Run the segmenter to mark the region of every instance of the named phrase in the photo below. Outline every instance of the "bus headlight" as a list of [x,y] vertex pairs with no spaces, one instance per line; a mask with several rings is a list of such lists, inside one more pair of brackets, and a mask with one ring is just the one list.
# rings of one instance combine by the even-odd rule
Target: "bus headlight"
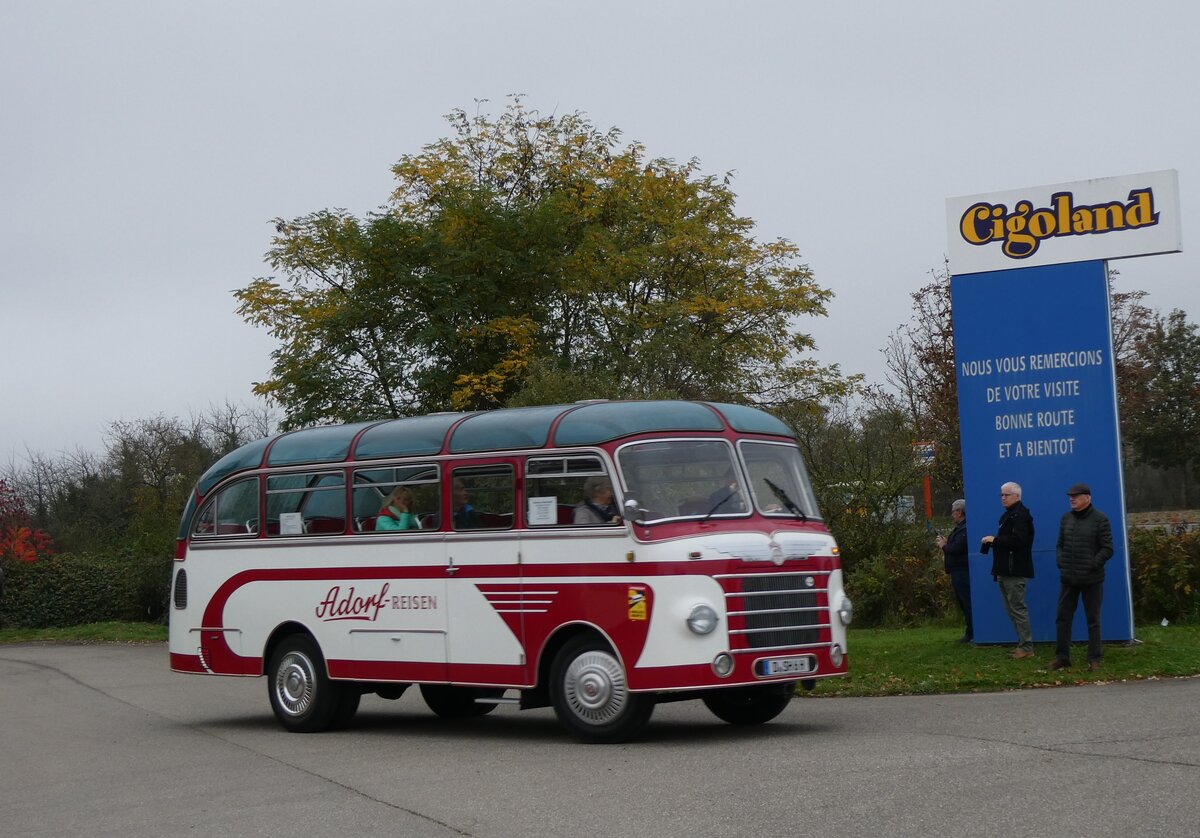
[[852,622],[853,612],[853,607],[851,602],[848,598],[843,596],[838,611],[839,618],[844,626],[848,626]]
[[707,635],[714,631],[717,625],[718,617],[715,611],[711,606],[704,604],[698,604],[693,607],[686,620],[689,630],[698,635]]
[[839,667],[842,665],[844,658],[844,653],[840,645],[834,644],[830,649],[830,662],[835,667]]
[[716,656],[712,662],[712,668],[714,672],[718,677],[725,678],[731,674],[734,668],[734,660],[730,654],[723,652]]

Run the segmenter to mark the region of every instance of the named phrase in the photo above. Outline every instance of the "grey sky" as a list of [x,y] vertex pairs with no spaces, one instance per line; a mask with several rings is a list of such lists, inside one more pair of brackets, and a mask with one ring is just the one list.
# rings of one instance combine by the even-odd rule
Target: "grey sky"
[[616,125],[658,157],[698,158],[708,174],[734,170],[739,212],[756,220],[760,237],[793,239],[821,284],[837,293],[828,319],[801,324],[818,338],[821,359],[882,381],[885,336],[910,315],[910,295],[943,263],[945,197],[1173,168],[1179,169],[1185,253],[1118,262],[1122,288],[1147,290],[1152,307],[1197,312],[1200,135],[1195,92],[1200,82],[1200,6],[1190,2],[771,2],[746,3],[570,2],[73,2],[0,0],[0,342],[0,461],[32,451],[97,450],[112,420],[201,412],[226,400],[250,402],[250,383],[266,377],[273,341],[235,316],[231,291],[264,274],[271,219],[339,206],[361,214],[387,201],[393,161],[448,133],[443,114],[485,97],[494,113],[514,91],[541,111],[585,111],[601,129]]

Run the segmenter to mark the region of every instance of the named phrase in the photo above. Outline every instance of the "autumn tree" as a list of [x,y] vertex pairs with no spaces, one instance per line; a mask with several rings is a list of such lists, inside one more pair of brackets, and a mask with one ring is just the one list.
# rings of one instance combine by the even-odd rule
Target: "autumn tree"
[[186,419],[163,416],[111,423],[103,453],[77,451],[52,457],[28,451],[23,463],[13,463],[4,470],[4,480],[23,501],[20,508],[28,513],[33,527],[50,533],[59,549],[69,552],[118,551],[143,555],[169,553],[177,530],[180,515],[198,477],[218,458],[242,444],[274,433],[274,420],[261,408],[227,404]]
[[935,442],[936,456],[931,469],[931,479],[935,485],[952,494],[960,495],[963,486],[949,270],[948,265],[941,271],[932,273],[932,281],[910,295],[913,303],[911,320],[890,335],[883,352],[887,369],[886,379],[897,393],[914,442]]
[[342,210],[323,210],[290,221],[279,219],[267,262],[281,277],[263,278],[236,292],[241,316],[279,338],[270,378],[255,389],[282,405],[287,426],[445,410],[563,401],[586,397],[681,397],[776,403],[844,392],[846,382],[836,366],[822,366],[806,355],[814,348],[811,337],[795,329],[799,317],[823,316],[830,293],[817,285],[792,242],[755,240],[752,220],[738,216],[729,177],[704,176],[697,162],[649,158],[640,143],[622,144],[619,131],[600,132],[584,115],[543,116],[514,99],[501,115],[450,113],[451,135],[399,160],[392,170],[397,183],[387,206],[360,219]]
[[1184,467],[1194,468],[1200,460],[1200,328],[1188,320],[1183,310],[1175,309],[1166,316],[1155,315],[1150,329],[1136,340],[1136,360],[1132,362],[1136,392],[1132,395],[1126,432],[1138,458],[1160,468]]
[[1156,313],[1143,303],[1148,294],[1144,291],[1117,291],[1114,284],[1119,271],[1109,267],[1109,284],[1112,340],[1120,424],[1124,446],[1129,449],[1136,434],[1133,424],[1144,414],[1142,400],[1151,366],[1143,356],[1144,349],[1153,342],[1150,337],[1155,328]]
[[7,560],[26,562],[33,562],[39,557],[51,555],[54,551],[52,539],[47,533],[33,525],[24,501],[13,487],[6,480],[0,479],[0,561]]
[[912,507],[908,505],[924,473],[913,457],[911,433],[905,408],[894,395],[877,388],[863,388],[853,399],[830,400],[818,411],[784,412],[783,416],[794,426],[826,521],[837,537],[848,572],[853,574],[862,563],[876,556],[908,549],[919,526]]

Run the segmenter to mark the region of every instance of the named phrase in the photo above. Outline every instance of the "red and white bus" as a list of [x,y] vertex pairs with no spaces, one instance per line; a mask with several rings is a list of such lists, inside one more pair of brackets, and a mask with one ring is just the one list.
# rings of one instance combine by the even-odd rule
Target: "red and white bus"
[[[736,724],[765,723],[783,711],[798,685],[845,673],[851,604],[845,592],[837,545],[822,521],[793,433],[773,415],[748,407],[712,402],[601,402],[425,416],[299,430],[250,443],[222,458],[202,476],[182,518],[171,591],[169,664],[180,673],[267,677],[270,702],[278,720],[288,731],[319,731],[349,723],[366,692],[393,699],[416,683],[430,708],[443,717],[480,715],[505,702],[528,708],[552,705],[561,723],[586,741],[623,741],[640,732],[658,702],[700,698],[721,719]],[[407,509],[386,506],[398,493]]]

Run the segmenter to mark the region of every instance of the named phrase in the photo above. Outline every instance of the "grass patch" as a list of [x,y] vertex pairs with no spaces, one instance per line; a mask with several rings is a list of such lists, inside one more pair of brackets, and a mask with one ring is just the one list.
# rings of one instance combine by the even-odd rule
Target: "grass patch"
[[1153,626],[1139,627],[1135,633],[1140,643],[1129,645],[1105,643],[1103,666],[1098,672],[1087,671],[1085,644],[1073,645],[1071,670],[1050,672],[1044,669],[1054,657],[1053,643],[1036,643],[1034,658],[1010,660],[1011,645],[977,647],[956,642],[961,635],[961,627],[927,627],[895,630],[850,628],[848,677],[818,681],[810,696],[881,696],[1003,691],[1013,689],[1193,675],[1200,674],[1200,626],[1190,625]]
[[139,622],[119,622],[113,621],[88,624],[70,627],[30,629],[26,628],[0,629],[0,643],[56,642],[61,643],[148,643],[165,642],[167,638],[167,626],[158,624]]
[[[1101,671],[1087,671],[1085,647],[1077,643],[1073,648],[1073,669],[1048,673],[1044,668],[1053,657],[1053,644],[1037,644],[1035,658],[1012,660],[1007,656],[1012,646],[973,646],[956,642],[963,629],[956,626],[930,626],[908,629],[850,629],[850,673],[847,677],[818,681],[814,691],[800,693],[809,697],[910,695],[1001,691],[1014,689],[1154,678],[1200,675],[1200,625],[1149,626],[1137,628],[1138,645],[1107,644]],[[133,622],[105,622],[65,628],[27,629],[0,629],[0,644],[39,642],[76,643],[153,643],[167,641],[166,626]]]

